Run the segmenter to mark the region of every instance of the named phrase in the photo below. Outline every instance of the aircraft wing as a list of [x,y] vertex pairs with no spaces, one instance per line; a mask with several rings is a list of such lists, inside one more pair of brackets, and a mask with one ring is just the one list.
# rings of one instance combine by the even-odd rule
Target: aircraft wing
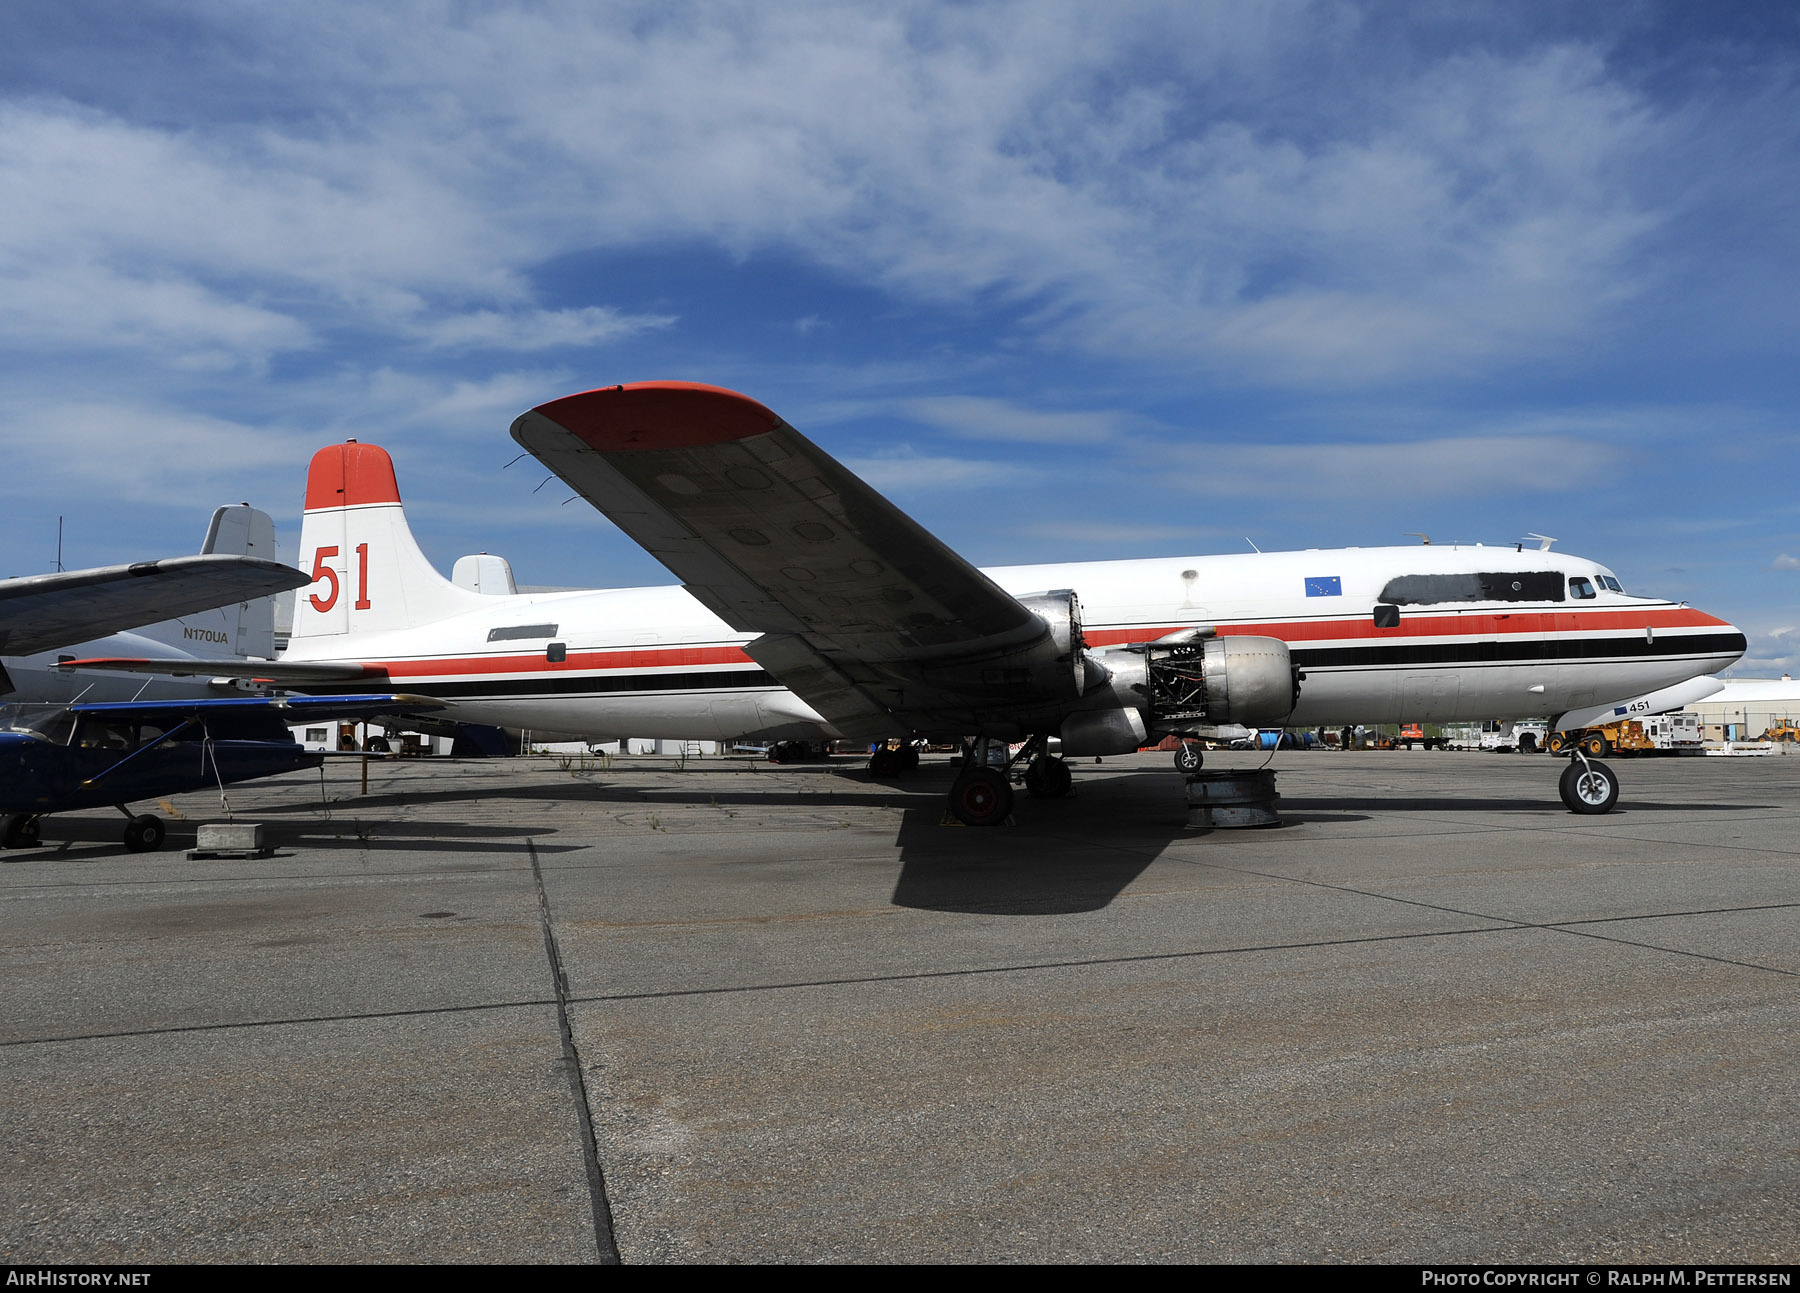
[[589,391],[547,403],[516,419],[513,437],[680,578],[694,596],[736,630],[763,634],[745,650],[847,735],[886,735],[935,726],[972,730],[988,712],[1016,718],[1023,709],[1056,702],[1080,676],[1079,631],[1055,633],[1050,621],[1011,595],[764,406],[736,392],[688,383],[648,383]]
[[180,657],[96,657],[70,660],[61,663],[61,668],[149,674],[172,677],[238,678],[282,684],[385,679],[387,671],[383,667],[349,662],[300,662]]
[[429,697],[399,693],[333,696],[232,697],[166,701],[161,700],[78,704],[67,707],[71,713],[129,718],[145,722],[166,724],[192,718],[272,713],[293,724],[430,712],[447,708],[444,702]]
[[0,654],[27,655],[167,619],[305,586],[311,581],[307,574],[291,566],[268,559],[227,555],[202,555],[0,580]]

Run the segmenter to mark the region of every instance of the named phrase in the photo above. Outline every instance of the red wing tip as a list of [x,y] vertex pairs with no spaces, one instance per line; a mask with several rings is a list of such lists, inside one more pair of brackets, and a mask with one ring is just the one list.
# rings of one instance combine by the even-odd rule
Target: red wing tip
[[531,411],[566,429],[594,449],[603,452],[687,448],[728,442],[766,433],[784,425],[781,418],[755,400],[732,390],[698,383],[662,381],[611,386],[567,396],[539,406]]
[[401,502],[391,456],[379,446],[350,441],[321,449],[314,456],[309,467],[304,509],[310,511],[364,505]]

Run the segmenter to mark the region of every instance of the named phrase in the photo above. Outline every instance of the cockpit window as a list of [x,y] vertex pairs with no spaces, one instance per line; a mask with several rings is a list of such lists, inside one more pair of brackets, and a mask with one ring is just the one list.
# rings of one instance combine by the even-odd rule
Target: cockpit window
[[1598,577],[1602,585],[1609,590],[1623,595],[1624,591],[1616,577],[1608,575],[1602,575]]
[[1598,595],[1592,582],[1588,578],[1580,576],[1572,576],[1569,580],[1569,591],[1571,596],[1576,599],[1593,599]]
[[1529,571],[1525,572],[1488,572],[1456,574],[1405,575],[1389,580],[1377,601],[1399,605],[1421,605],[1454,602],[1562,602],[1564,597],[1562,573],[1553,571]]

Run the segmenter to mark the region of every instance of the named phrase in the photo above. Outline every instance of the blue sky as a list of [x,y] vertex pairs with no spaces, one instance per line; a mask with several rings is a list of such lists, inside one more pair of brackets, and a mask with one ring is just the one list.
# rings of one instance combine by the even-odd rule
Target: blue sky
[[72,567],[194,550],[213,504],[246,499],[275,514],[292,559],[305,462],[316,447],[351,435],[391,449],[420,542],[444,569],[464,551],[503,552],[526,584],[596,587],[667,581],[661,569],[528,461],[511,466],[510,420],[542,400],[612,382],[668,378],[727,384],[768,404],[981,564],[1408,542],[1407,535],[1502,544],[1536,531],[1618,570],[1630,589],[1682,597],[1744,625],[1753,644],[1740,676],[1792,670],[1800,653],[1800,6],[1714,4],[1010,4],[178,4],[13,0],[0,16],[0,574],[50,569],[59,514]]

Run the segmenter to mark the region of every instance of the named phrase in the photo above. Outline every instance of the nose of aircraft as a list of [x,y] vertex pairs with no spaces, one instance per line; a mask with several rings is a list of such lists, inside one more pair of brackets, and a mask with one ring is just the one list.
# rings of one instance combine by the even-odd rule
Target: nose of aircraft
[[1727,621],[1703,612],[1696,612],[1696,620],[1699,625],[1711,630],[1707,635],[1708,639],[1709,654],[1718,661],[1708,670],[1715,673],[1733,664],[1743,656],[1747,649],[1747,638],[1742,630]]

